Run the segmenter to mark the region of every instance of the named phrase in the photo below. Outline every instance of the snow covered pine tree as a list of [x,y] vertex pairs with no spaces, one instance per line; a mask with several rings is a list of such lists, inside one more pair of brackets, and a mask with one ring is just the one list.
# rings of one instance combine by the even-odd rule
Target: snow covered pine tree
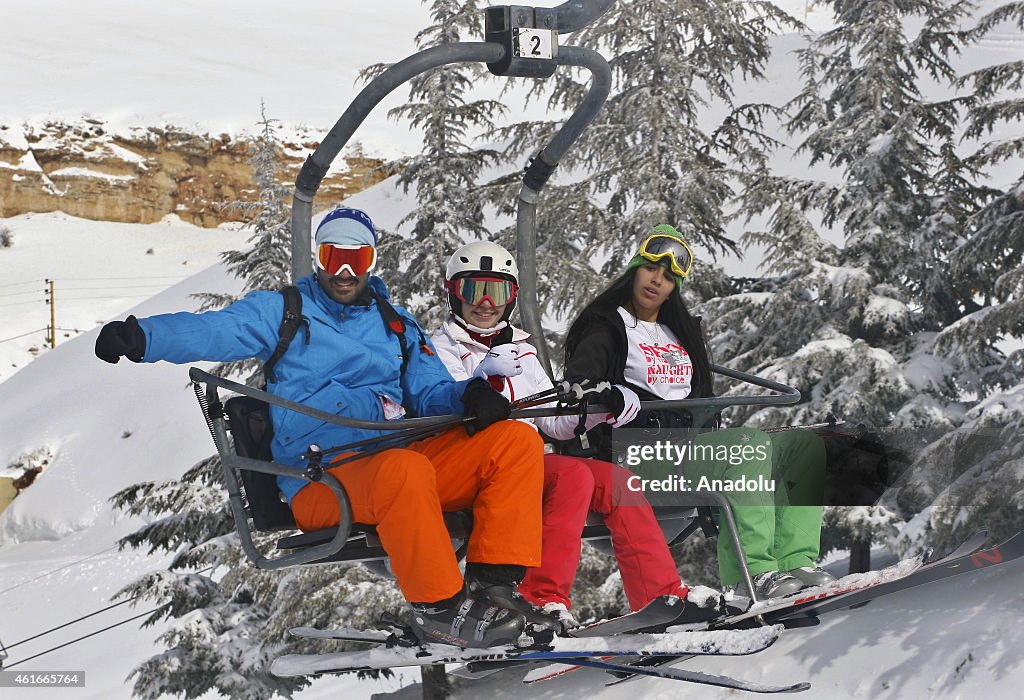
[[[702,310],[711,321],[715,348],[743,369],[773,376],[800,389],[812,400],[794,409],[745,410],[745,418],[764,425],[820,421],[828,412],[886,430],[903,447],[914,448],[918,491],[907,487],[888,508],[848,509],[827,515],[831,525],[873,539],[892,534],[899,521],[927,509],[939,493],[919,487],[923,481],[948,486],[983,454],[936,450],[963,429],[966,409],[977,403],[979,387],[974,377],[1002,355],[994,345],[996,335],[972,334],[972,353],[950,350],[947,343],[967,326],[978,305],[976,265],[1001,264],[1006,258],[983,253],[979,220],[986,195],[976,181],[977,165],[959,157],[953,143],[961,130],[956,100],[929,101],[923,94],[926,82],[939,81],[952,91],[957,78],[949,60],[962,39],[958,29],[968,7],[927,1],[902,3],[881,1],[833,2],[838,26],[811,39],[800,55],[805,87],[794,103],[790,131],[803,137],[800,152],[839,171],[839,184],[775,176],[761,181],[759,202],[748,213],[769,215],[767,230],[749,234],[746,241],[766,246],[769,277],[748,285],[747,293],[709,302]],[[948,546],[980,522],[993,526],[1006,519],[981,500],[978,518],[951,536],[933,538],[935,510],[904,529],[904,547]],[[839,249],[824,237],[838,228],[845,242]],[[823,234],[810,222],[812,214],[821,214]],[[1021,329],[1004,326],[1018,337]]]

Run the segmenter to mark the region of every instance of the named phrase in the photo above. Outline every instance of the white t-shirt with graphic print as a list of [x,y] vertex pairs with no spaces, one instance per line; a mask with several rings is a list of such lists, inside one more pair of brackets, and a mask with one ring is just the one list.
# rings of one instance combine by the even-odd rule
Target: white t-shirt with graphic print
[[691,393],[693,368],[691,358],[668,327],[663,324],[639,320],[624,308],[618,307],[617,311],[623,319],[627,338],[627,358],[623,376],[630,384],[647,389],[653,394],[663,399],[684,399]]

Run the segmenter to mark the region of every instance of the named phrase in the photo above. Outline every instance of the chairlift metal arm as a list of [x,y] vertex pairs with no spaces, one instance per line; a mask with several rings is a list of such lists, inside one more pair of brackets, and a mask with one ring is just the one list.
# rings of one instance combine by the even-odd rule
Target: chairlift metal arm
[[[449,415],[407,419],[400,421],[377,421],[346,418],[312,408],[296,402],[213,375],[194,367],[188,371],[192,381],[223,388],[334,424],[370,430],[402,431],[432,427],[441,427],[460,417]],[[771,395],[730,396],[644,401],[641,407],[651,409],[674,408],[713,408],[717,409],[743,405],[788,405],[798,403],[802,397],[800,391],[790,386],[748,373],[713,364],[712,369],[717,373],[757,386],[779,392]],[[565,414],[573,411],[554,407],[518,409],[512,412],[512,418],[527,418]],[[607,408],[595,403],[587,407],[590,413],[606,411]]]
[[611,69],[606,60],[596,52],[582,47],[562,46],[557,61],[561,65],[582,67],[591,71],[592,81],[587,95],[546,147],[538,154],[528,168],[524,176],[517,209],[517,226],[516,249],[519,265],[519,309],[524,327],[535,339],[538,359],[549,376],[553,376],[548,348],[545,338],[541,312],[537,298],[537,260],[536,249],[537,207],[541,190],[565,153],[597,115],[607,98],[611,87]]
[[298,279],[311,272],[310,238],[313,199],[330,165],[371,111],[396,88],[419,74],[447,64],[469,62],[494,62],[504,57],[504,48],[498,44],[481,42],[464,42],[437,46],[421,51],[393,65],[372,81],[358,94],[312,155],[308,157],[297,178],[293,200],[291,226],[292,236],[292,279]]
[[[362,429],[398,432],[403,431],[418,431],[429,428],[441,428],[459,423],[462,417],[449,415],[407,419],[400,421],[377,421],[346,418],[322,411],[236,382],[212,375],[193,366],[189,371],[191,381],[226,389],[334,424]],[[793,387],[748,373],[713,364],[712,369],[717,373],[757,386],[778,392],[771,395],[730,396],[644,401],[641,406],[646,409],[680,408],[693,409],[717,409],[741,405],[790,405],[800,401],[801,393]],[[529,418],[576,413],[578,409],[551,407],[517,409],[512,412],[512,418]],[[607,411],[607,407],[594,403],[587,406],[587,413]],[[219,449],[226,444],[211,427]],[[208,415],[208,421],[217,417]]]
[[308,480],[303,470],[296,467],[253,459],[231,454],[221,454],[229,495],[229,502],[243,549],[258,569],[271,570],[313,563],[335,556],[346,544],[352,528],[352,509],[347,493],[335,477],[325,472],[318,482],[328,487],[339,503],[339,522],[336,533],[329,541],[289,554],[272,557],[264,556],[254,544],[239,484],[233,470],[242,469]]
[[451,420],[453,416],[440,416],[406,419],[402,421],[377,421],[347,418],[313,408],[291,400],[220,377],[215,376],[192,366],[189,370],[189,376],[192,381],[226,389],[247,396],[334,424],[355,428],[371,430],[397,431],[443,424]]
[[576,31],[585,27],[592,23],[614,5],[616,0],[568,0],[568,1],[550,10],[555,16],[555,29],[560,33],[568,33]]
[[[325,473],[320,478],[320,482],[331,489],[339,505],[339,525],[334,537],[329,541],[301,551],[277,557],[265,557],[255,545],[250,527],[241,485],[236,470],[247,470],[308,480],[304,470],[297,467],[243,457],[230,451],[224,415],[215,384],[207,381],[205,396],[196,384],[196,394],[205,417],[220,459],[231,512],[243,550],[258,568],[268,570],[313,563],[333,556],[345,546],[352,527],[352,512],[348,495],[340,483],[332,475]],[[200,374],[212,379],[220,379],[195,369],[196,375],[189,371],[193,382],[201,382]]]

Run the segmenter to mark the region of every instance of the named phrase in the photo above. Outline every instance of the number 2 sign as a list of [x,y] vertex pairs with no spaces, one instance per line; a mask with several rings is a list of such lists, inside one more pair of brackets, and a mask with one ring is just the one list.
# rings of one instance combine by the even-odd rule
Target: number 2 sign
[[528,28],[516,28],[514,32],[513,48],[516,58],[550,59],[554,57],[556,44],[555,31],[551,30]]

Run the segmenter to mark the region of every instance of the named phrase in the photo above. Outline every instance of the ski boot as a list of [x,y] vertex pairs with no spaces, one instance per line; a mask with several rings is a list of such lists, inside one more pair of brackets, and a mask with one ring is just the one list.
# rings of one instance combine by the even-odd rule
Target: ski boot
[[421,643],[440,643],[466,648],[478,648],[515,645],[522,635],[526,625],[525,617],[517,611],[497,605],[483,596],[473,595],[464,590],[457,598],[432,604],[412,603],[412,631]]
[[799,580],[804,588],[822,586],[828,585],[836,580],[835,576],[819,567],[801,567],[787,572],[790,575]]
[[557,602],[550,602],[543,605],[541,609],[544,613],[554,618],[558,621],[560,627],[563,634],[582,625],[575,617],[565,604]]
[[465,585],[467,594],[476,597],[483,597],[499,607],[515,611],[524,617],[526,624],[524,631],[526,636],[531,638],[534,644],[545,644],[550,642],[554,636],[563,630],[557,614],[552,614],[526,600],[518,591],[519,581],[508,574],[516,575],[518,567],[507,567],[499,565],[484,565],[469,563],[466,570]]
[[[680,587],[676,593],[662,595],[653,599],[641,610],[628,617],[635,617],[643,615],[648,611],[659,611],[656,616],[663,617],[660,621],[648,626],[639,626],[633,631],[647,633],[659,633],[671,628],[677,631],[707,629],[712,622],[728,615],[729,611],[722,593],[704,586]],[[666,613],[675,617],[665,618]]]
[[795,593],[803,587],[802,581],[790,573],[779,571],[769,571],[758,574],[753,577],[753,581],[756,595],[760,599],[774,598],[787,596]]

